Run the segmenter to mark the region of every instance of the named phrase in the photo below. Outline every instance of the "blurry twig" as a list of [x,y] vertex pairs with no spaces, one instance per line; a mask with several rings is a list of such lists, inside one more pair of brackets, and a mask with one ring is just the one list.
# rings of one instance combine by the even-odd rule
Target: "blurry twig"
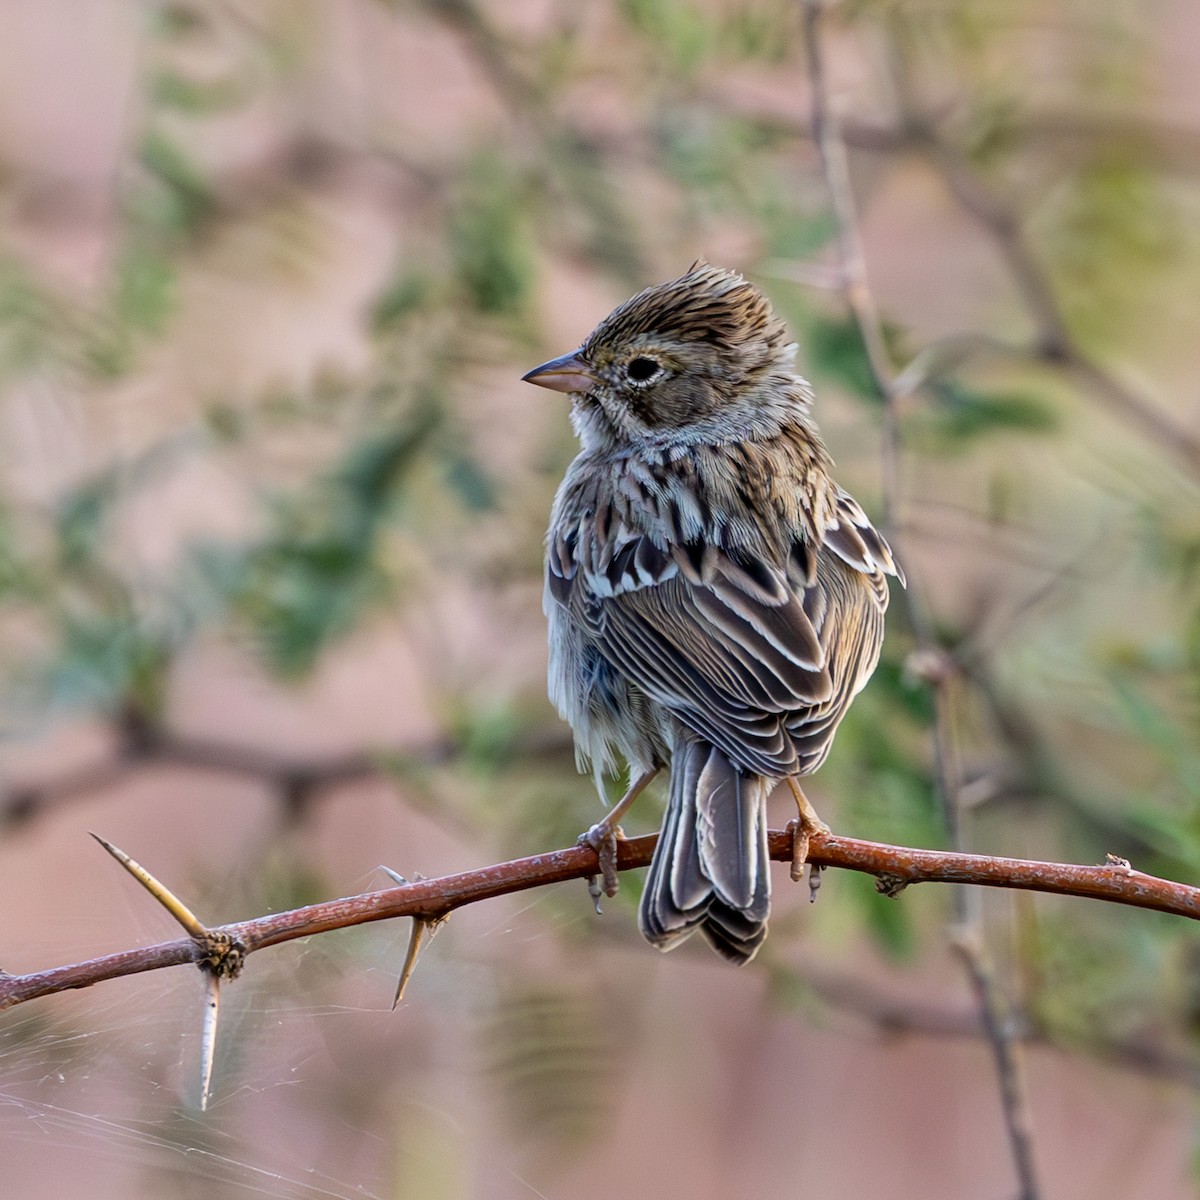
[[515,68],[510,55],[505,52],[502,38],[488,17],[472,0],[424,0],[425,7],[435,16],[461,35],[470,51],[499,95],[513,110],[526,114],[539,114],[543,108],[538,88],[532,79]]
[[1067,327],[1052,281],[1028,245],[1016,215],[986,188],[962,153],[935,132],[916,123],[930,160],[961,207],[986,229],[1007,267],[1020,297],[1035,326],[1035,357],[1066,372],[1125,422],[1137,428],[1148,439],[1168,451],[1192,473],[1200,473],[1200,437],[1108,371],[1081,349]]
[[896,523],[895,505],[898,497],[899,435],[895,401],[897,394],[881,323],[867,276],[856,209],[848,172],[845,149],[830,102],[819,33],[822,5],[819,0],[802,0],[806,51],[811,91],[811,116],[814,135],[834,210],[838,258],[836,272],[840,278],[840,288],[857,324],[873,379],[884,403],[882,459],[885,521],[890,530]]
[[[888,384],[892,397],[907,397],[932,379],[971,359],[1026,358],[1057,368],[1194,475],[1200,475],[1200,436],[1085,352],[1069,330],[1051,277],[1029,245],[1016,212],[996,195],[975,170],[963,152],[940,132],[937,116],[921,109],[909,94],[903,66],[894,56],[902,113],[893,123],[838,122],[834,139],[827,136],[833,126],[824,89],[814,86],[810,129],[793,131],[812,136],[818,145],[827,178],[853,201],[845,184],[845,145],[881,154],[919,154],[933,167],[956,202],[990,237],[1035,328],[1032,343],[1024,345],[981,333],[957,334],[924,347]],[[1013,131],[1018,136],[1049,134],[1094,138],[1118,138],[1144,155],[1157,147],[1171,146],[1174,159],[1193,165],[1197,131],[1133,119],[1115,119],[1087,114],[1052,114],[1031,117]],[[861,256],[856,226],[838,231],[843,260],[852,271]],[[872,301],[855,296],[853,285],[845,287],[856,316],[871,316]],[[754,113],[752,118],[793,130],[791,123],[772,114]],[[877,364],[876,348],[863,332],[873,367]],[[806,11],[814,6],[803,0]]]
[[[43,783],[9,783],[0,802],[0,821],[12,825],[31,821],[52,806],[86,798],[147,767],[163,765],[259,780],[277,791],[289,821],[301,820],[310,804],[339,787],[365,779],[395,777],[407,767],[439,767],[461,759],[467,751],[452,737],[437,738],[422,744],[355,751],[322,759],[300,758],[212,740],[179,735],[125,714],[117,720],[118,745],[112,757]],[[557,733],[543,740],[530,739],[513,750],[516,755],[531,757],[571,752],[570,735]]]
[[[831,104],[821,36],[822,0],[801,0],[811,96],[812,126],[836,220],[837,242],[845,296],[861,336],[872,376],[884,404],[882,451],[884,506],[889,535],[895,537],[900,491],[899,391],[867,274],[845,152]],[[1016,1044],[983,942],[982,919],[977,893],[966,888],[955,891],[956,926],[955,945],[964,960],[994,1057],[1013,1160],[1022,1200],[1037,1200],[1040,1190],[1033,1160],[1030,1117]],[[907,611],[917,645],[915,657],[931,687],[934,704],[933,752],[935,785],[953,848],[960,852],[964,844],[950,689],[955,674],[953,665],[935,641],[913,579],[906,594]],[[1052,340],[1057,352],[1070,343],[1044,278],[1031,270],[1024,255],[1009,262],[1020,275],[1027,299],[1044,328],[1047,348]]]
[[[861,977],[834,971],[817,961],[804,961],[800,966],[788,965],[789,981],[792,973],[802,993],[810,993],[835,1016],[849,1016],[873,1027],[884,1037],[899,1038],[908,1036],[953,1039],[976,1039],[983,1034],[980,1015],[973,999],[970,1005],[940,1004],[908,999]],[[1098,1033],[1086,1041],[1086,1049],[1103,1063],[1150,1078],[1167,1080],[1200,1092],[1200,1060],[1193,1054],[1172,1050],[1143,1035],[1113,1037]],[[1061,1049],[1060,1038],[1024,1013],[1013,1015],[1014,1033],[1026,1043]]]
[[[1021,1200],[1036,1200],[1040,1193],[1033,1153],[1033,1129],[1022,1063],[1015,1052],[1018,1035],[1012,1009],[1006,1004],[996,983],[990,958],[983,943],[982,922],[970,903],[960,906],[969,912],[968,922],[953,940],[953,946],[963,961],[972,989],[984,1032],[993,1052],[1010,1147],[1019,1184]],[[961,889],[957,896],[967,893],[969,889]]]
[[[915,883],[932,882],[1012,888],[1102,900],[1163,912],[1200,921],[1200,888],[1149,876],[1116,858],[1097,866],[1068,865],[889,845],[816,832],[810,839],[809,861],[823,867],[838,867],[876,876],[878,891],[894,896]],[[335,930],[400,917],[438,920],[467,904],[595,874],[599,864],[592,848],[576,846],[465,872],[326,902],[210,929],[207,935],[238,945],[244,958],[270,946]],[[198,963],[205,957],[205,948],[190,937],[27,974],[0,973],[0,1009],[67,990],[85,988],[104,981],[171,966]],[[658,835],[648,835],[619,842],[617,869],[623,871],[648,866]],[[774,861],[792,862],[794,837],[791,830],[769,832],[769,854]]]
[[[1200,128],[1156,116],[1135,115],[1116,111],[1071,110],[1040,107],[1037,111],[1013,110],[994,130],[1008,142],[1052,155],[1061,162],[1064,149],[1086,154],[1095,146],[1116,144],[1135,161],[1159,170],[1192,177],[1200,168]],[[719,85],[700,90],[707,104],[779,136],[812,137],[811,124],[740,90],[722,90]],[[852,149],[883,155],[919,151],[915,132],[901,122],[883,123],[846,116],[840,123],[844,143]],[[956,110],[947,104],[948,116]]]
[[[892,82],[901,108],[899,126],[908,133],[911,146],[926,157],[960,207],[986,231],[1007,269],[1019,297],[1034,326],[1034,341],[1028,352],[1035,359],[1062,370],[1119,417],[1172,456],[1193,474],[1200,473],[1200,436],[1135,389],[1125,384],[1080,347],[1069,328],[1052,279],[1028,243],[1018,213],[995,194],[978,174],[965,154],[940,133],[937,122],[914,99],[906,62],[896,39],[891,41]],[[1011,348],[990,338],[978,339],[978,347],[991,353],[1008,353]]]

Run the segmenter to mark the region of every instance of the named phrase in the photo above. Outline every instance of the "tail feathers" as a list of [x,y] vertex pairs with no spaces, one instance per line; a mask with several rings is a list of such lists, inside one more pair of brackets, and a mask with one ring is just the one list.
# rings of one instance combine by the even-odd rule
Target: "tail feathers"
[[644,936],[661,950],[669,950],[699,928],[718,952],[735,963],[749,962],[765,938],[770,902],[770,886],[766,815],[767,781],[757,776],[741,774],[718,749],[702,741],[682,740],[674,749],[668,807],[642,899],[639,921]]

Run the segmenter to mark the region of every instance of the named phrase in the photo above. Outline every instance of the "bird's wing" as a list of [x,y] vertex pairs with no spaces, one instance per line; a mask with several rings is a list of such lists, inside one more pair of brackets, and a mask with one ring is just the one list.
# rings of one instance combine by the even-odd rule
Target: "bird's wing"
[[598,531],[585,527],[551,538],[547,563],[548,594],[573,612],[605,657],[640,688],[747,771],[776,777],[809,769],[823,758],[839,719],[877,661],[887,594],[883,573],[895,571],[889,549],[848,496],[820,547],[799,536],[780,566],[713,542],[660,547],[646,535],[623,527]]
[[887,593],[885,579],[879,574],[865,574],[849,568],[838,555],[821,555],[817,561],[818,578],[815,590],[824,612],[814,612],[814,622],[820,627],[833,685],[829,696],[816,705],[785,715],[784,724],[798,758],[798,773],[806,774],[817,769],[830,751],[836,729],[854,697],[867,682],[876,665],[882,644]]

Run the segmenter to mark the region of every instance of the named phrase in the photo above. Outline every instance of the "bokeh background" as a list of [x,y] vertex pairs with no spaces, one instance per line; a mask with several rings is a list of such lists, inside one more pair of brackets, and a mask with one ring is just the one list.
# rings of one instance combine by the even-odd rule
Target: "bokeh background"
[[[576,344],[615,302],[704,256],[758,280],[795,329],[841,480],[881,516],[880,405],[832,273],[835,223],[813,143],[798,6],[778,0],[180,0],[5,0],[0,6],[0,965],[21,972],[176,935],[168,919],[86,837],[93,829],[128,850],[214,924],[388,884],[376,865],[433,876],[570,843],[599,807],[545,698],[540,546],[552,493],[574,447],[562,399],[520,384],[522,371]],[[1108,851],[1180,880],[1200,876],[1200,462],[1196,462],[1200,195],[1200,11],[1191,0],[856,0],[829,13],[826,43],[872,281],[896,365],[933,346],[929,384],[904,404],[895,540],[952,674],[953,748],[968,845],[980,851],[1098,863]],[[0,1151],[6,1195],[501,1198],[1016,1195],[997,1088],[966,980],[949,946],[950,896],[929,886],[888,901],[866,880],[830,872],[816,906],[780,872],[770,940],[751,968],[730,970],[697,942],[663,959],[637,937],[635,876],[597,918],[580,883],[462,910],[431,943],[400,1010],[389,1011],[407,923],[367,927],[263,952],[227,994],[213,1105],[196,1112],[201,982],[181,969],[39,1001],[0,1016]],[[995,893],[984,898],[986,943],[1025,1049],[1037,1161],[1047,1198],[1194,1196],[1200,945],[1184,921],[1078,901]],[[931,780],[931,702],[904,604],[894,603],[885,658],[808,792],[836,830],[883,841],[947,844]],[[1057,357],[1039,288],[1100,378]],[[658,800],[645,800],[625,828],[653,828]]]

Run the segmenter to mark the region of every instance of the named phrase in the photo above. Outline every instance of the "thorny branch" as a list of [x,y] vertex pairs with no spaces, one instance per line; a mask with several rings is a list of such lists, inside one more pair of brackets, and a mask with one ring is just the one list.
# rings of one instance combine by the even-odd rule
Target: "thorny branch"
[[[1098,866],[1060,864],[895,846],[815,832],[810,839],[809,861],[821,867],[837,867],[876,876],[878,890],[892,896],[916,883],[935,882],[1011,888],[1110,901],[1200,920],[1200,889],[1145,874],[1116,859]],[[292,940],[372,922],[402,917],[436,920],[467,904],[596,874],[598,867],[594,850],[577,846],[456,874],[334,900],[206,930],[207,934],[237,943],[246,958],[257,951]],[[190,937],[27,974],[0,973],[0,1009],[67,990],[85,988],[104,981],[172,966],[201,963],[206,951]],[[648,835],[619,842],[617,869],[623,871],[648,866],[658,835]],[[792,859],[791,831],[772,831],[768,840],[772,859],[788,862]]]
[[[893,370],[863,256],[855,202],[846,163],[845,148],[832,107],[822,43],[823,0],[801,0],[809,77],[812,127],[834,213],[843,293],[860,333],[873,379],[883,401],[882,467],[885,519],[890,537],[896,537],[900,491],[900,454],[899,403],[903,396]],[[1022,1069],[1005,1001],[1000,992],[984,944],[980,901],[972,888],[956,890],[954,946],[964,962],[995,1064],[1011,1152],[1022,1200],[1037,1200],[1041,1193],[1034,1163],[1031,1124]],[[933,780],[953,849],[962,852],[961,790],[953,725],[955,712],[951,691],[956,677],[952,661],[933,638],[930,620],[919,598],[916,580],[912,580],[905,601],[917,648],[913,657],[931,686],[934,705]],[[1047,358],[1068,363],[1074,347],[1049,285],[1026,250],[1019,227],[985,202],[947,154],[938,160],[948,185],[965,205],[969,200],[1000,241],[1022,297],[1040,328]],[[901,378],[906,385],[921,382],[908,371]],[[1123,415],[1141,415],[1140,406]]]
[[[813,82],[813,125],[838,216],[841,269],[805,282],[843,290],[859,325],[881,393],[888,402],[885,423],[885,500],[890,531],[903,527],[895,511],[899,487],[898,403],[959,363],[978,356],[1031,356],[1064,371],[1123,419],[1200,474],[1200,439],[1080,350],[1066,328],[1051,281],[1028,244],[1013,211],[991,194],[961,152],[944,141],[932,122],[907,118],[897,126],[838,125],[830,107],[815,33],[821,16],[814,0],[803,0]],[[923,151],[957,201],[995,241],[1035,326],[1029,345],[1006,344],[985,334],[960,336],[927,346],[902,372],[892,372],[867,279],[845,160],[844,143],[882,153]],[[830,837],[813,839],[810,856],[815,863],[877,874],[882,890],[893,894],[912,882],[933,881],[1021,888],[1106,899],[1200,919],[1198,890],[1139,874],[1117,861],[1098,867],[1075,867],[898,848]],[[459,906],[489,897],[587,875],[595,869],[590,850],[575,848],[437,880],[431,880],[223,927],[247,943],[247,952],[319,932],[400,915],[434,922]],[[152,760],[258,777],[274,784],[297,813],[319,791],[388,769],[381,756],[353,755],[326,763],[294,763],[205,743],[169,739],[119,754],[114,761],[45,787],[12,789],[2,809],[8,820],[31,816],[45,804],[87,793]],[[195,941],[180,940],[29,975],[0,975],[0,1009],[40,996],[129,974],[201,960]],[[619,870],[649,862],[653,837],[622,844]],[[523,81],[492,64],[497,89],[523,102]],[[471,33],[472,6],[453,0],[443,11]],[[938,651],[927,660],[936,674],[968,671]],[[918,641],[932,648],[932,639],[922,635],[924,613],[917,601],[910,601]],[[414,755],[422,762],[454,755],[454,747],[438,745]],[[950,768],[937,756],[942,796],[955,794]],[[773,833],[772,857],[790,859],[790,838]],[[980,1023],[989,1024],[986,978],[981,986]],[[1129,135],[1152,152],[1157,140],[1136,130]],[[1005,1115],[1021,1117],[1021,1100],[1007,1102]],[[969,945],[968,970],[986,965]],[[944,682],[933,679],[935,696],[942,697]],[[957,805],[947,804],[948,819],[957,818]]]

